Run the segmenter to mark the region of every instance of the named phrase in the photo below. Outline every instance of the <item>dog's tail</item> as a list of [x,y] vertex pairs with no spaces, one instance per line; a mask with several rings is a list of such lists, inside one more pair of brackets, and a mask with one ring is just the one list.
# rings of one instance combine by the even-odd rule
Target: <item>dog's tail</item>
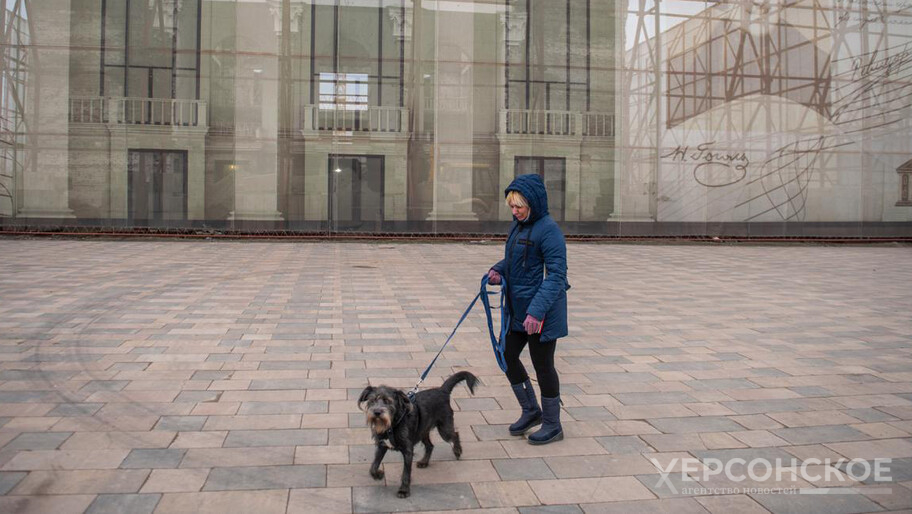
[[478,382],[478,377],[467,371],[461,371],[452,375],[444,381],[444,382],[440,388],[448,393],[451,393],[454,387],[460,382],[464,380],[471,393],[474,394],[474,389]]

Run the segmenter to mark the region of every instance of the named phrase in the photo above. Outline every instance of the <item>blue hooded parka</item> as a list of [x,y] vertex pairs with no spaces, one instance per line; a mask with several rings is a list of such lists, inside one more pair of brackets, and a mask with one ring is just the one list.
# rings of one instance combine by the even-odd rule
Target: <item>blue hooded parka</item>
[[510,331],[524,332],[523,323],[527,314],[543,321],[540,341],[553,341],[568,334],[567,317],[567,291],[569,287],[566,276],[567,269],[566,246],[563,234],[558,225],[549,214],[546,188],[542,179],[538,174],[519,175],[505,190],[505,195],[510,191],[517,191],[527,200],[531,212],[525,221],[519,221],[514,218],[505,246],[505,258],[491,268],[507,279],[507,302],[511,312]]

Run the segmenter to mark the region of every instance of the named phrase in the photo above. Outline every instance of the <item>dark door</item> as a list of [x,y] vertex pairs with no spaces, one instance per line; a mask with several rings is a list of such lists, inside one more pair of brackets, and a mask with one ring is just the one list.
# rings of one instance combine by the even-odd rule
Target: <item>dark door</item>
[[329,208],[328,216],[331,230],[350,231],[380,231],[384,214],[384,193],[383,188],[384,180],[384,156],[356,155],[330,155],[328,164],[329,184]]
[[183,151],[139,150],[130,150],[128,156],[128,222],[150,224],[187,219],[187,153]]
[[565,194],[566,184],[565,180],[566,162],[564,158],[541,157],[525,157],[515,156],[515,175],[530,174],[538,174],[544,181],[548,197],[548,208],[551,215],[556,221],[563,221],[565,216]]

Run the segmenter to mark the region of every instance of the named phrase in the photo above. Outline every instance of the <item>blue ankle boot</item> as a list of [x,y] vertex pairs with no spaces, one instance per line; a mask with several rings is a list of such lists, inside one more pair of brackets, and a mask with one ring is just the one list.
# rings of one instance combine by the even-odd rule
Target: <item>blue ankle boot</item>
[[562,428],[560,422],[560,413],[561,405],[559,397],[549,398],[542,396],[542,419],[543,421],[542,428],[528,437],[529,444],[540,445],[562,440],[563,436]]
[[522,413],[520,417],[516,422],[509,426],[509,434],[515,436],[522,435],[531,428],[541,423],[542,415],[542,411],[538,404],[530,379],[527,379],[523,384],[510,385],[522,409]]

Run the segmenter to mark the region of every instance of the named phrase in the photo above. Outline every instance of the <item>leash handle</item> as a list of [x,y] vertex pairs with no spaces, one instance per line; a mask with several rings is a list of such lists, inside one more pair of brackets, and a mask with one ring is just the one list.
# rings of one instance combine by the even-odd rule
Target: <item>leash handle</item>
[[499,307],[501,314],[501,328],[499,337],[495,337],[491,308],[488,296],[498,294],[494,292],[487,291],[489,279],[487,274],[482,277],[481,284],[481,290],[482,302],[484,307],[487,320],[489,334],[497,363],[500,368],[503,372],[507,372],[507,366],[504,354],[506,335],[509,328],[511,319],[509,314],[509,310],[504,308],[504,299],[506,295],[507,287],[507,282],[505,277],[501,274],[501,285]]

